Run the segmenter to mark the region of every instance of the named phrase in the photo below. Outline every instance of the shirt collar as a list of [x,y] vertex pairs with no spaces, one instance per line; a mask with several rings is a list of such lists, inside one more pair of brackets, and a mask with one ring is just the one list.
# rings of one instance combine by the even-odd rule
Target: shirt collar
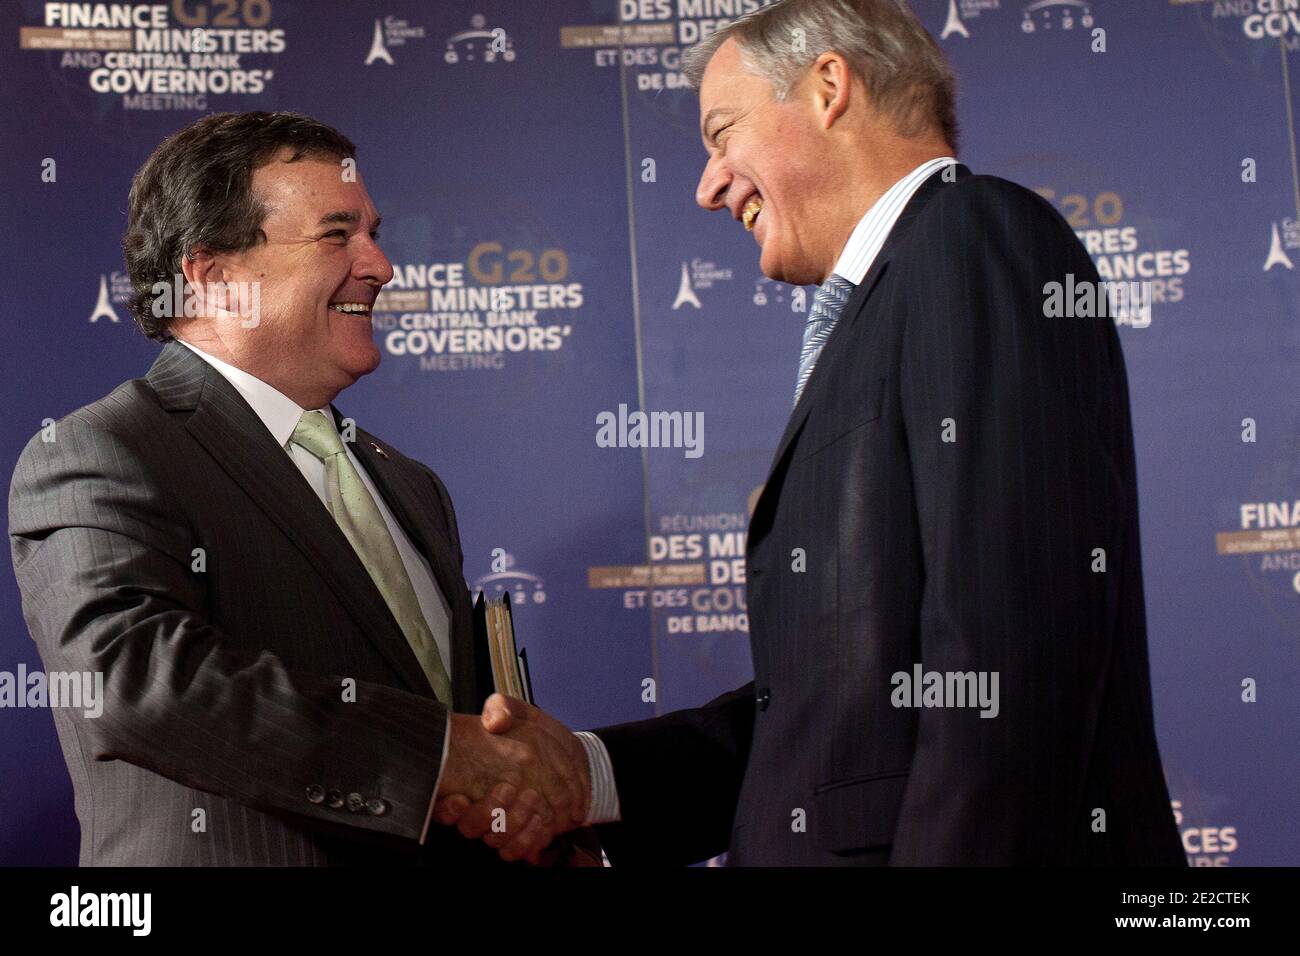
[[856,286],[862,282],[905,206],[922,183],[940,168],[957,163],[956,158],[945,156],[926,161],[900,179],[877,200],[856,225],[833,271]]
[[[237,390],[282,448],[287,444],[305,410],[292,400],[270,385],[247,372],[215,357],[184,340],[176,339],[216,369]],[[330,423],[334,424],[333,414],[329,406],[319,409]]]

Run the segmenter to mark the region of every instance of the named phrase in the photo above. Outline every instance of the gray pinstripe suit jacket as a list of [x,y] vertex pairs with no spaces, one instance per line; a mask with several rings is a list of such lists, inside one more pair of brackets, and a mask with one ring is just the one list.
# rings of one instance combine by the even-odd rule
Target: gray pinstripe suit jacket
[[[105,676],[103,716],[87,719],[80,710],[54,709],[57,730],[74,786],[83,865],[315,865],[368,862],[496,863],[493,852],[433,823],[425,847],[418,844],[441,763],[447,708],[435,698],[391,613],[334,520],[249,406],[217,371],[177,342],[168,342],[146,377],[131,381],[57,422],[52,443],[37,436],[25,447],[13,476],[9,512],[12,555],[27,622],[47,670],[100,671]],[[387,446],[380,457],[369,434],[358,428],[354,451],[437,578],[451,609],[455,710],[475,710],[471,611],[454,513],[446,489],[430,469]],[[344,679],[356,680],[355,702],[344,701]],[[196,549],[202,549],[207,568],[196,571]]]

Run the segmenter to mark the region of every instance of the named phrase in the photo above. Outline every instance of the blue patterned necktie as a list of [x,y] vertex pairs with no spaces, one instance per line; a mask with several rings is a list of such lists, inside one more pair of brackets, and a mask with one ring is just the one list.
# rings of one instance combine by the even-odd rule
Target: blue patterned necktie
[[794,401],[796,406],[821,351],[834,328],[844,306],[855,287],[851,282],[833,273],[816,291],[804,332]]

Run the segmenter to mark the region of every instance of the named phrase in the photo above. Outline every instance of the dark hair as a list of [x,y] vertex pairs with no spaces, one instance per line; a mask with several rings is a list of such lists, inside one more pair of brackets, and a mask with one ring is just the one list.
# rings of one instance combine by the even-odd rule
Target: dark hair
[[154,284],[169,283],[181,272],[180,259],[199,244],[217,251],[237,251],[253,247],[266,238],[261,229],[267,211],[252,190],[252,174],[286,148],[293,151],[285,160],[292,163],[305,157],[354,158],[356,146],[340,132],[308,116],[291,112],[226,112],[206,116],[162,141],[135,175],[129,195],[127,229],[122,241],[126,266],[135,291],[130,310],[135,323],[148,338],[164,342],[173,315],[154,315]]

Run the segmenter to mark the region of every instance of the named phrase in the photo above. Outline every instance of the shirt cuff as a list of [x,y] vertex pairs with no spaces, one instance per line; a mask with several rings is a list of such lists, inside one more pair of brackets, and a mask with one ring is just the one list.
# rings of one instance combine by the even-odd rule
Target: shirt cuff
[[588,732],[576,732],[575,735],[583,745],[587,755],[591,786],[591,800],[585,824],[591,825],[617,822],[621,820],[621,811],[611,763],[606,747],[597,735]]
[[425,843],[439,790],[441,779],[448,756],[451,719],[451,710],[447,709],[447,714],[441,760],[439,770],[432,793],[426,818],[419,840],[420,846]]

